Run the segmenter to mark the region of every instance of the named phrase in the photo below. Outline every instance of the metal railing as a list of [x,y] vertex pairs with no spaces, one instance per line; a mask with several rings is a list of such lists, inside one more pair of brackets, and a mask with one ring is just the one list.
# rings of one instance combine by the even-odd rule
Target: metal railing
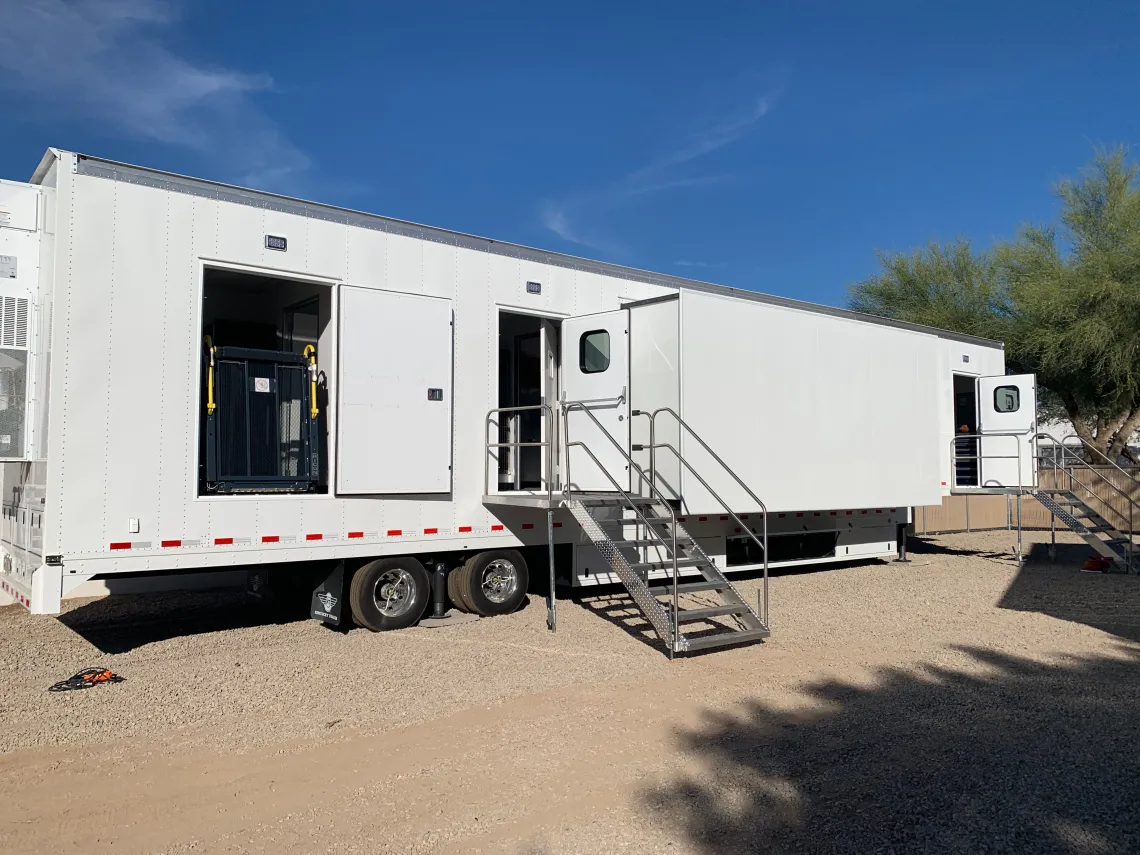
[[[1050,434],[1042,432],[1035,435],[1035,440],[1043,438],[1052,443],[1051,451],[1060,451],[1060,460],[1055,453],[1046,458],[1039,446],[1038,465],[1046,464],[1055,472],[1059,471],[1069,484],[1069,492],[1074,492],[1073,484],[1077,485],[1104,506],[1111,508],[1111,504],[1090,485],[1082,481],[1073,474],[1074,463],[1102,481],[1127,502],[1128,527],[1126,548],[1129,572],[1134,570],[1134,521],[1137,509],[1137,504],[1128,491],[1121,488],[1063,441],[1058,440]],[[1079,437],[1068,437],[1078,441],[1081,447],[1095,453],[1105,460],[1108,465],[1121,473],[1127,479],[1127,483],[1140,484],[1134,477],[1098,449]]]
[[518,413],[529,411],[541,411],[546,429],[545,440],[537,442],[522,442],[517,440],[505,442],[487,442],[485,451],[484,494],[490,494],[490,460],[492,456],[492,449],[507,448],[513,456],[511,463],[516,473],[520,473],[521,461],[521,449],[527,447],[546,448],[546,466],[542,475],[546,480],[549,593],[547,599],[547,627],[552,631],[556,630],[557,619],[556,610],[555,582],[556,572],[553,531],[554,455],[556,440],[554,429],[556,424],[552,405],[546,404],[514,407],[501,407],[489,409],[485,421],[485,440],[491,424],[500,431],[500,422],[491,420],[495,414],[511,413],[515,419]]
[[[951,458],[950,475],[952,483],[952,490],[1005,490],[1015,492],[1017,497],[1016,506],[1017,552],[1019,564],[1023,556],[1022,496],[1027,489],[1031,489],[1033,485],[1025,485],[1022,470],[1022,440],[1032,434],[1031,430],[1020,432],[1002,432],[966,434],[956,434],[950,444]],[[998,484],[986,486],[983,481],[982,460],[1017,460],[1017,485]],[[1014,438],[1015,446],[1015,455],[982,454],[982,438]],[[958,464],[960,460],[973,460],[977,468],[977,485],[958,485]],[[975,444],[976,453],[963,455],[959,455],[957,442],[963,440],[978,440]],[[1031,436],[1031,441],[1036,443],[1036,436]]]
[[556,443],[554,431],[555,422],[552,405],[542,404],[524,406],[491,408],[487,414],[485,421],[485,438],[490,427],[501,428],[500,422],[492,420],[492,415],[510,413],[513,419],[519,413],[530,411],[541,411],[546,429],[546,439],[538,442],[524,442],[517,440],[494,442],[487,441],[485,458],[484,493],[490,495],[490,460],[493,456],[491,450],[497,448],[510,448],[511,459],[510,463],[517,474],[521,469],[521,448],[537,447],[546,449],[546,465],[543,477],[546,482],[548,504],[553,500],[554,486],[554,448]]
[[[678,580],[679,574],[676,514],[666,498],[656,487],[648,476],[590,410],[587,404],[600,402],[562,402],[564,446],[566,450],[564,467],[563,492],[568,502],[573,498],[574,489],[570,469],[570,448],[577,447],[582,449],[611,483],[629,508],[633,510],[648,533],[652,535],[670,555],[673,593],[671,629],[672,636],[669,641],[671,659],[679,639],[679,599]],[[576,410],[585,413],[628,463],[632,474],[636,470],[642,478],[647,480],[650,488],[670,515],[672,545],[653,527],[629,494],[619,483],[588,446],[580,440],[571,441],[569,431],[569,413]]]
[[[650,413],[634,410],[630,416],[648,416],[650,421],[650,440],[648,448],[650,455],[650,483],[656,489],[656,449],[668,449],[735,521],[739,529],[746,534],[761,548],[763,557],[763,576],[761,596],[759,606],[761,623],[768,629],[769,581],[768,513],[766,505],[719,455],[671,407],[661,407]],[[656,441],[656,419],[663,413],[671,415],[682,429],[702,447],[760,508],[762,516],[762,536],[758,537],[755,533],[682,455],[678,449],[668,443]]]

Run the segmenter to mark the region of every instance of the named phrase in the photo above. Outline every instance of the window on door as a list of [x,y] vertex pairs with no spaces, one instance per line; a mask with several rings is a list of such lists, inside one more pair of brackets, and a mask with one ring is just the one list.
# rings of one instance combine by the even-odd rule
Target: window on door
[[1001,413],[1010,413],[1018,411],[1020,406],[1020,392],[1018,386],[1002,386],[996,388],[994,392],[994,407],[996,412]]
[[607,370],[610,364],[610,336],[607,330],[594,330],[583,333],[580,338],[579,352],[580,358],[580,369],[583,374],[601,373]]

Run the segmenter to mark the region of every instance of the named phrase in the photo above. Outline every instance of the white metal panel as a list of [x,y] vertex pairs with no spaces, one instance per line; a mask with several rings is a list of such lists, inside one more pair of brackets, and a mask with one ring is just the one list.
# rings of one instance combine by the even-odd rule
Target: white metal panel
[[[450,300],[346,286],[341,289],[339,415],[337,465],[337,488],[340,493],[360,494],[441,493],[451,490],[451,451],[452,337]],[[439,400],[429,398],[429,390],[438,390]]]
[[36,232],[38,207],[40,196],[39,191],[35,186],[9,181],[0,181],[0,229],[15,229]]
[[979,432],[985,435],[980,442],[981,487],[1036,486],[1035,436],[1037,429],[1036,383],[1034,374],[980,377],[977,384],[978,396]]
[[[662,406],[680,412],[679,300],[671,299],[664,301],[630,307],[630,400],[631,412],[651,413]],[[667,498],[677,498],[680,494],[680,464],[675,454],[665,449],[658,449],[652,456],[657,478],[656,488]],[[649,415],[630,415],[631,444],[644,450],[632,452],[631,457],[648,472],[651,457],[649,449],[650,437]],[[679,449],[679,427],[673,419],[658,418],[656,441]],[[650,491],[634,476],[632,488],[648,495]]]
[[[933,336],[707,293],[681,292],[682,416],[773,511],[935,504],[940,500],[938,369],[941,340]],[[754,510],[754,503],[689,436],[682,437],[682,453],[735,510]],[[687,512],[718,511],[721,505],[692,477],[682,475]]]
[[[583,447],[571,447],[568,452],[568,464],[562,475],[578,491],[614,491],[615,483],[627,492],[630,487],[630,471],[625,456],[630,448],[629,417],[629,375],[628,310],[619,310],[564,320],[561,331],[562,369],[562,395],[565,402],[585,402],[589,412],[570,410],[566,417],[566,442],[583,442],[593,457]],[[590,372],[584,360],[583,349],[597,334],[608,351],[608,363],[604,369]]]

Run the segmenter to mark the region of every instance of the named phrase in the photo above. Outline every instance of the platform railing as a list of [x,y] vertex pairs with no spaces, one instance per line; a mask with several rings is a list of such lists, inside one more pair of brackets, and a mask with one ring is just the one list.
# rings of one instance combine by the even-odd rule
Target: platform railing
[[[732,468],[714,451],[704,439],[671,408],[661,407],[651,412],[633,411],[632,416],[648,415],[650,420],[650,440],[648,448],[650,455],[650,467],[649,478],[652,484],[657,477],[656,466],[656,454],[658,449],[669,450],[733,519],[740,530],[748,536],[761,548],[763,557],[763,578],[759,604],[760,620],[766,628],[770,628],[768,621],[769,609],[769,560],[768,537],[768,511],[766,505]],[[703,448],[708,455],[728,474],[760,509],[762,520],[762,535],[758,536],[713,488],[688,460],[670,443],[656,441],[656,419],[663,414],[671,416],[684,431]]]

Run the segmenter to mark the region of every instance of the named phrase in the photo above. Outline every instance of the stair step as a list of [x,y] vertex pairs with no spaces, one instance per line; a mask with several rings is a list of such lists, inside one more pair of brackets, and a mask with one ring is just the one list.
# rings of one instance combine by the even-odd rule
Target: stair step
[[[677,593],[688,593],[717,590],[726,590],[728,587],[725,582],[717,582],[706,581],[702,582],[680,583],[677,586]],[[649,587],[650,593],[656,596],[671,596],[673,592],[673,585],[671,585]]]
[[[672,569],[673,565],[673,560],[666,561],[629,563],[630,568],[635,571],[661,569]],[[707,562],[700,558],[678,558],[676,563],[679,568],[701,566]]]
[[744,614],[750,613],[747,604],[737,603],[698,609],[682,609],[678,611],[678,622],[681,623],[698,621],[717,616]]
[[[634,548],[642,546],[651,546],[662,547],[662,540],[657,538],[649,538],[651,539],[612,540],[612,543],[619,548]],[[686,543],[685,539],[678,537],[678,548],[684,548]]]
[[1131,539],[1127,537],[1120,537],[1118,538],[1113,538],[1104,540],[1103,542],[1109,545],[1126,545]]
[[761,640],[770,637],[770,630],[763,628],[759,628],[706,635],[696,638],[688,639],[688,650],[692,651],[744,643]]

